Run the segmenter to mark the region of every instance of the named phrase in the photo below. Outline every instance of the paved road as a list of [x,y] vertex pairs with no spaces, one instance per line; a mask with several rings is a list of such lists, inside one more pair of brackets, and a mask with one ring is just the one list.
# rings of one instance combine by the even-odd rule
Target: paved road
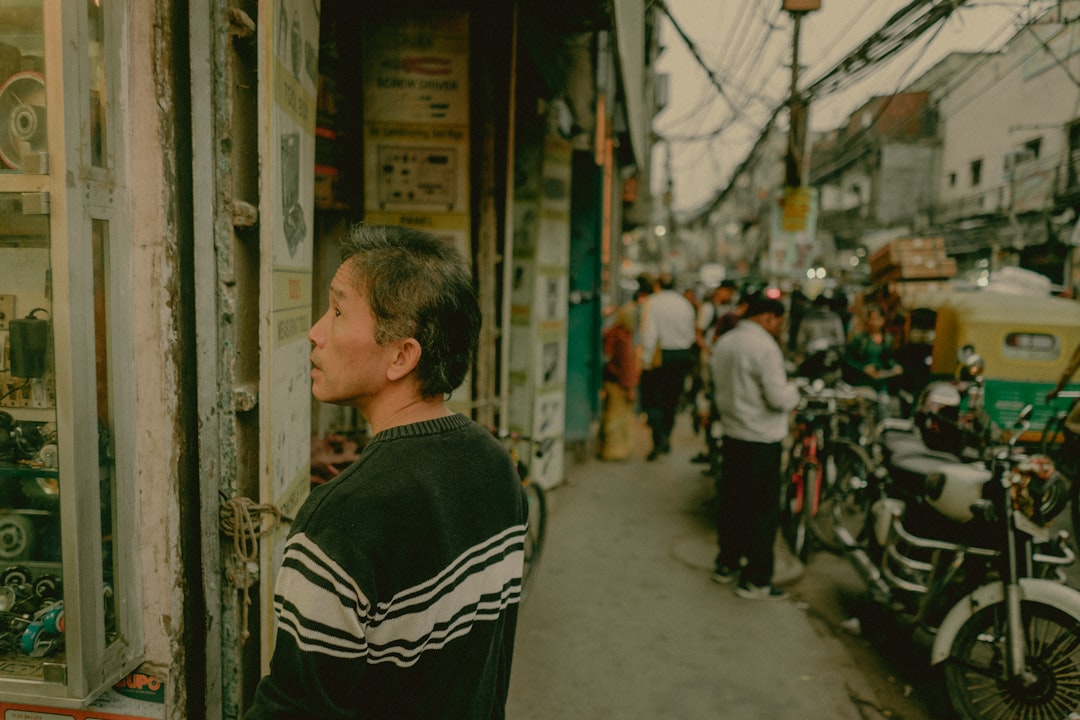
[[620,463],[590,461],[570,468],[568,482],[549,493],[550,511],[547,541],[533,588],[522,608],[508,710],[512,720],[567,718],[781,720],[798,718],[926,720],[943,714],[927,710],[911,690],[912,679],[896,675],[890,661],[919,676],[904,653],[884,658],[865,638],[844,632],[846,615],[858,601],[859,583],[840,558],[815,558],[807,572],[788,555],[782,555],[776,573],[791,586],[791,598],[777,602],[743,600],[710,579],[715,540],[704,504],[711,495],[711,481],[689,460],[703,444],[680,419],[672,453],[649,464],[643,460],[650,444],[642,427],[635,459]]

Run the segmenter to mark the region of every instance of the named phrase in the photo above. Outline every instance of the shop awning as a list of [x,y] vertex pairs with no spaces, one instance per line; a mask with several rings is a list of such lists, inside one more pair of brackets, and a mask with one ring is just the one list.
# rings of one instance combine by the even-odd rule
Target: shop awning
[[614,0],[615,32],[627,121],[633,153],[638,167],[648,167],[648,150],[649,105],[645,100],[645,62],[646,58],[645,35],[645,0]]

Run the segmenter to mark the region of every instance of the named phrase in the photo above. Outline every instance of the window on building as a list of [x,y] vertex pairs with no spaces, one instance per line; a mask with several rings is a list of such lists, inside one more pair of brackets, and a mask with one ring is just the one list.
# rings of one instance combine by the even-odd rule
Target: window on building
[[978,187],[981,183],[982,159],[978,159],[971,162],[970,169],[971,187]]
[[950,188],[956,187],[957,181],[957,173],[953,172],[948,174],[948,184]]

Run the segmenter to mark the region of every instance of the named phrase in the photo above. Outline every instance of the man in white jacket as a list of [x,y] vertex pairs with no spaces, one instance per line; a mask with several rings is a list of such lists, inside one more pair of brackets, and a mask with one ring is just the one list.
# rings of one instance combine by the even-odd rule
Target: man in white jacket
[[783,325],[784,304],[778,300],[760,296],[751,299],[744,315],[735,328],[721,337],[714,346],[710,363],[716,404],[724,430],[717,524],[719,549],[714,580],[725,583],[738,579],[736,594],[747,599],[779,599],[785,596],[784,591],[772,585],[774,540],[779,520],[780,467],[783,441],[789,431],[789,414],[799,402],[799,390],[786,376],[779,339]]

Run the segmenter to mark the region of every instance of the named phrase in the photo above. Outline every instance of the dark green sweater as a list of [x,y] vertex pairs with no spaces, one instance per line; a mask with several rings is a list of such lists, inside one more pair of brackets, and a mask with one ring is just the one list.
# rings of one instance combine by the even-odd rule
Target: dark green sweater
[[270,674],[261,680],[246,719],[289,718],[455,718],[484,719],[504,717],[521,583],[525,506],[521,485],[507,452],[487,430],[460,414],[385,430],[374,437],[355,463],[335,479],[313,490],[298,514],[287,541],[274,595],[278,626]]

